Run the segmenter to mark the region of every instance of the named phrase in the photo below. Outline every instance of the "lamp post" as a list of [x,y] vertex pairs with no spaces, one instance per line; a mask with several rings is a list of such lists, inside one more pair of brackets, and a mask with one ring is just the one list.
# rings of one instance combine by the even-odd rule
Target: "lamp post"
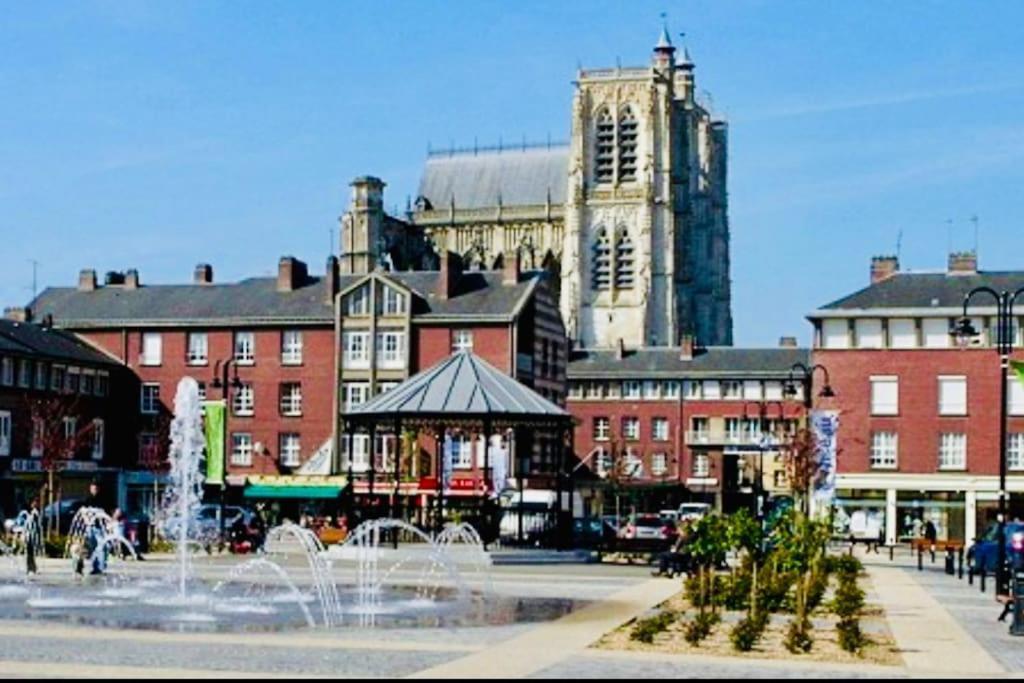
[[766,444],[770,434],[766,429],[768,405],[778,406],[780,423],[785,419],[785,407],[783,402],[778,400],[763,400],[761,401],[748,401],[744,403],[743,410],[744,419],[747,420],[747,406],[752,405],[757,406],[757,413],[761,435],[758,445],[758,466],[755,473],[754,496],[754,511],[756,519],[761,520],[763,516],[763,505],[762,501],[763,491],[763,460]]
[[997,574],[996,576],[997,595],[1005,595],[1007,590],[1005,522],[1007,514],[1006,505],[1008,386],[1009,359],[1014,347],[1013,330],[1013,316],[1014,306],[1018,297],[1024,294],[1024,286],[1012,293],[1006,290],[998,291],[990,287],[982,286],[973,289],[965,295],[963,303],[963,315],[951,331],[952,335],[956,337],[962,349],[966,347],[972,337],[976,337],[980,332],[974,328],[968,315],[968,308],[972,300],[977,296],[991,296],[996,304],[996,335],[994,346],[1000,358],[1000,376],[1001,390],[1000,413],[999,469],[998,557]]
[[[799,381],[803,389],[803,400],[805,411],[803,419],[806,429],[808,425],[810,413],[813,406],[813,390],[815,373],[819,371],[823,376],[824,383],[818,394],[818,398],[832,398],[836,395],[831,386],[829,373],[827,368],[820,364],[807,365],[799,362],[792,365],[788,378],[784,386],[784,396],[795,397],[797,393],[795,381]],[[804,500],[801,504],[802,512],[809,513],[809,503],[811,486],[809,483],[802,495]],[[820,462],[815,466],[820,469]]]
[[[230,411],[229,400],[229,387],[238,390],[242,385],[237,373],[237,368],[234,364],[234,357],[222,361],[218,360],[215,365],[214,372],[214,377],[211,383],[211,388],[220,389],[225,403],[223,425],[222,442],[226,451],[228,444],[228,416]],[[219,508],[220,541],[223,545],[226,530],[225,509],[225,502],[226,480],[220,483]],[[234,366],[234,373],[229,383],[229,370]]]

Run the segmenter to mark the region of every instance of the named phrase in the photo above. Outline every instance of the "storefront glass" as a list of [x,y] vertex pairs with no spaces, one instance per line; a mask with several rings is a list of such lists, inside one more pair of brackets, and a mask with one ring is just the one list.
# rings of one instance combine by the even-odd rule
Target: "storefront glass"
[[906,541],[924,537],[928,522],[934,524],[937,540],[952,540],[963,541],[965,537],[965,495],[961,492],[935,492],[901,491],[897,493],[897,536],[899,541]]
[[839,489],[834,503],[833,514],[833,535],[838,538],[869,541],[884,540],[885,528],[886,499],[884,490],[859,490]]

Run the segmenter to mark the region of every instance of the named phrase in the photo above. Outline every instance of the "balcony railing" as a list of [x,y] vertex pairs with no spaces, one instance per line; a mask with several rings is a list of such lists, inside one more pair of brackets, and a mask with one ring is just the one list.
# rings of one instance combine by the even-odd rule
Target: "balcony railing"
[[686,434],[686,445],[731,446],[737,446],[760,447],[763,443],[767,446],[772,443],[779,444],[779,436],[770,436],[767,442],[761,433],[738,432],[701,430],[688,430]]

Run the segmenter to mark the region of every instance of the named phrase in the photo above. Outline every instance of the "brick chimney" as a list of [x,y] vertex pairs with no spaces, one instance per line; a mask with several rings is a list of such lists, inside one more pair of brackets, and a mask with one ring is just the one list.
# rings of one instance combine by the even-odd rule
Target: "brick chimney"
[[277,282],[277,292],[290,292],[305,284],[308,276],[307,266],[303,261],[291,256],[285,256],[280,258]]
[[948,261],[948,270],[949,274],[965,275],[973,275],[977,274],[977,256],[975,252],[970,251],[964,252],[956,252],[949,254]]
[[779,348],[797,348],[798,346],[797,338],[793,336],[782,336],[779,340]]
[[436,296],[445,300],[451,297],[454,293],[463,271],[463,265],[461,257],[456,253],[447,250],[441,253],[439,269],[440,270],[435,292]]
[[214,279],[212,265],[205,263],[201,263],[196,265],[194,272],[193,283],[199,285],[208,285],[213,283]]
[[622,338],[618,338],[616,345],[616,360],[623,360],[625,356],[625,351],[624,342]]
[[327,258],[325,270],[324,285],[324,292],[325,302],[333,304],[334,300],[340,289],[340,263],[337,257],[332,255]]
[[503,259],[503,284],[508,285],[513,285],[518,284],[520,275],[522,271],[522,262],[519,250],[515,249],[505,253]]
[[130,269],[125,272],[124,288],[134,290],[140,287],[139,271],[135,269]]
[[689,361],[693,359],[694,353],[695,340],[693,334],[684,334],[680,336],[680,351],[679,358],[683,361]]
[[32,310],[28,307],[8,307],[4,309],[4,318],[15,322],[26,323],[32,322]]
[[78,291],[94,291],[97,286],[97,280],[96,271],[92,269],[82,269],[79,274]]
[[871,261],[871,284],[876,284],[885,280],[896,274],[899,270],[899,262],[897,257],[893,256],[874,256]]

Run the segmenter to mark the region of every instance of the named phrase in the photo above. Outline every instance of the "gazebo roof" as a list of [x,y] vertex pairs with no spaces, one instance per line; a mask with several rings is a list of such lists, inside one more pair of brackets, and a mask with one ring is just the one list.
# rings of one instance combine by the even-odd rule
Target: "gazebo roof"
[[348,419],[391,417],[423,417],[480,419],[485,417],[534,419],[551,421],[571,419],[568,412],[470,352],[460,351],[375,398],[348,411],[344,417]]

